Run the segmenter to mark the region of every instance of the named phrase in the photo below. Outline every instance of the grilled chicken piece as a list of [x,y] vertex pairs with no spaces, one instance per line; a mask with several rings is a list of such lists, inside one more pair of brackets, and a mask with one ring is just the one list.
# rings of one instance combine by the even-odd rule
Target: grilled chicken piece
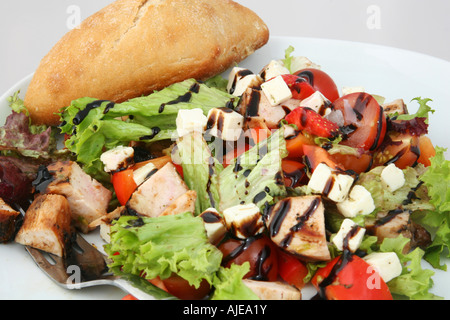
[[406,105],[403,100],[404,99],[399,99],[392,101],[393,102],[383,104],[382,107],[384,111],[385,114],[389,114],[388,115],[397,113],[401,115],[402,114],[408,114],[408,110]]
[[287,284],[280,282],[259,281],[255,280],[247,279],[242,279],[243,283],[249,288],[262,300],[301,300],[302,296],[299,290]]
[[26,212],[23,224],[16,236],[14,240],[18,243],[48,252],[61,257],[67,256],[67,249],[72,237],[71,214],[69,203],[65,197],[60,195],[44,194],[37,197],[30,206]]
[[272,241],[285,250],[307,260],[318,261],[323,261],[330,260],[330,253],[328,249],[326,237],[324,211],[324,205],[320,196],[300,196],[298,197],[292,197],[284,199],[275,204],[270,210],[266,219],[270,237]]
[[195,211],[195,205],[197,197],[197,193],[193,190],[189,190],[184,194],[179,197],[175,200],[169,205],[166,208],[160,215],[162,216],[167,215],[173,215],[187,212],[194,213]]
[[95,220],[89,224],[89,231],[91,231],[97,228],[98,226],[100,229],[100,236],[105,242],[110,243],[110,229],[113,222],[113,221],[118,219],[123,215],[129,215],[128,212],[127,208],[124,206],[120,206],[116,208],[116,209],[109,213]]
[[132,195],[126,206],[135,211],[141,215],[151,217],[156,217],[162,214],[166,209],[171,204],[180,197],[186,194],[189,190],[185,183],[178,174],[174,165],[169,162],[160,169],[142,184],[138,188]]
[[409,210],[403,210],[399,209],[386,212],[381,212],[377,214],[376,220],[371,221],[367,221],[365,226],[368,234],[377,236],[380,243],[386,238],[395,238],[402,234],[406,238],[411,239],[410,243],[405,246],[404,250],[405,254],[416,247],[426,248],[431,242],[431,234],[421,226],[416,224],[411,219]]
[[93,221],[103,216],[107,213],[108,206],[112,196],[112,192],[106,188],[100,183],[86,174],[76,162],[67,161],[63,162],[59,161],[48,166],[47,168],[53,179],[48,185],[46,189],[43,193],[57,194],[65,196],[69,203],[74,224],[81,232],[86,233],[89,231],[88,225]]
[[241,99],[241,101],[237,109],[245,118],[254,117],[258,117],[263,118],[269,128],[277,128],[279,123],[286,115],[288,113],[300,105],[300,101],[295,99],[291,99],[277,106],[272,106],[263,92],[258,89],[248,88],[244,93]]
[[19,226],[22,221],[22,217],[21,213],[11,208],[4,200],[0,198],[0,243],[5,243],[13,240],[15,236]]

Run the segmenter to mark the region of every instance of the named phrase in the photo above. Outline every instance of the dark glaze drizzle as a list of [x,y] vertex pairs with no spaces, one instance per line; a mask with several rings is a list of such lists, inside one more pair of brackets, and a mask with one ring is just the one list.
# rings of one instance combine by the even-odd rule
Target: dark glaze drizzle
[[291,201],[292,200],[288,199],[280,202],[280,204],[278,208],[272,207],[272,208],[268,214],[272,216],[271,222],[269,226],[269,231],[270,235],[272,238],[276,236],[280,230],[283,221],[291,207]]
[[379,107],[380,111],[379,112],[379,116],[377,130],[377,134],[373,144],[369,150],[372,151],[374,151],[378,146],[380,140],[382,128],[383,128],[383,120],[382,122],[384,115],[384,111],[382,107]]
[[266,245],[259,253],[258,255],[256,268],[258,273],[254,276],[250,278],[254,280],[264,281],[268,281],[268,274],[272,268],[272,267],[271,263],[265,270],[264,268],[264,264],[267,259],[270,255],[271,253],[271,249],[270,247]]
[[282,241],[280,244],[283,248],[287,248],[290,244],[292,240],[293,236],[294,233],[297,232],[302,229],[306,222],[307,222],[317,209],[321,202],[320,198],[315,198],[311,203],[307,210],[306,210],[304,214],[295,219],[299,222],[290,228],[290,233],[286,235],[286,236]]
[[140,141],[147,140],[151,140],[155,138],[157,134],[158,135],[161,131],[162,130],[158,127],[153,127],[152,129],[153,133],[150,135],[141,137],[140,140]]
[[241,79],[248,75],[252,75],[253,73],[253,72],[247,69],[243,69],[243,70],[238,71],[235,76],[229,92],[231,94],[233,94],[236,88],[236,86],[238,78],[242,78]]
[[258,116],[259,110],[259,105],[261,98],[261,92],[257,90],[253,90],[250,96],[248,103],[246,107],[245,118],[248,118]]
[[193,92],[194,93],[199,93],[200,88],[200,84],[197,82],[195,82],[186,93],[173,100],[166,103],[161,104],[158,111],[160,113],[164,112],[165,106],[168,105],[172,105],[184,102],[188,102],[191,100]]
[[78,112],[72,120],[74,125],[79,125],[88,115],[91,110],[101,107],[101,105],[105,102],[109,102],[104,111],[105,114],[112,108],[114,107],[115,103],[108,100],[96,100],[86,105],[84,109],[79,111]]

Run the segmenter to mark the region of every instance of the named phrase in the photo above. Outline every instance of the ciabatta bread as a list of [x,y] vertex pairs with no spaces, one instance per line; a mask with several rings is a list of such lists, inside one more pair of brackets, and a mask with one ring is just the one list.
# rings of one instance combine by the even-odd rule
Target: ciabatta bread
[[254,12],[230,0],[118,0],[85,20],[79,27],[67,33],[42,60],[32,80],[25,97],[25,105],[29,110],[34,123],[56,125],[60,119],[55,113],[70,104],[72,100],[87,96],[99,99],[121,102],[137,96],[145,95],[174,83],[190,78],[204,80],[224,71],[234,64],[239,62],[268,42],[269,34],[267,26]]

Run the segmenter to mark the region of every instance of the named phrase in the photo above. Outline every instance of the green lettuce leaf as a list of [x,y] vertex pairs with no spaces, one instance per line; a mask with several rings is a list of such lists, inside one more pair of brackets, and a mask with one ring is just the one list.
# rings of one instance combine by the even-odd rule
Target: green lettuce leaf
[[445,270],[447,269],[446,265],[441,265],[441,257],[446,248],[447,250],[447,256],[450,257],[449,248],[450,250],[450,182],[450,161],[446,160],[444,154],[446,150],[436,146],[436,155],[431,160],[431,164],[424,173],[421,178],[428,191],[429,199],[430,203],[434,205],[435,210],[429,210],[421,220],[421,223],[434,229],[435,236],[431,245],[426,249],[425,258],[433,267]]
[[421,300],[442,299],[428,291],[433,285],[432,277],[435,273],[431,270],[422,268],[421,262],[424,254],[424,251],[418,248],[406,254],[403,253],[403,249],[410,240],[402,236],[395,238],[385,238],[380,246],[380,252],[395,252],[399,258],[403,266],[403,269],[401,275],[391,280],[387,284],[392,294],[395,295],[406,297],[412,300]]
[[247,274],[250,269],[250,265],[249,262],[246,262],[241,265],[233,264],[228,268],[221,267],[214,278],[213,283],[215,289],[211,300],[259,300],[258,296],[242,282],[243,277]]
[[202,134],[194,132],[184,136],[177,141],[177,148],[183,170],[183,174],[184,180],[190,190],[195,190],[197,194],[196,208],[195,212],[197,215],[209,208],[217,208],[219,203],[219,194],[217,177],[218,173],[223,169],[222,165],[212,156],[211,151]]
[[171,216],[163,216],[154,218],[123,216],[111,227],[111,243],[104,247],[112,262],[108,265],[114,273],[126,273],[138,276],[144,274],[146,279],[153,279],[159,276],[163,280],[175,273],[186,280],[192,285],[196,287],[205,279],[212,285],[215,274],[219,269],[223,254],[214,246],[208,242],[202,219],[198,217],[193,217],[190,212]]
[[412,101],[416,101],[419,103],[419,107],[416,113],[412,114],[407,114],[399,115],[396,113],[391,116],[396,116],[396,119],[401,120],[410,120],[416,118],[426,118],[425,124],[426,123],[428,123],[429,115],[430,113],[434,113],[436,111],[429,106],[428,107],[428,102],[429,102],[433,101],[431,99],[427,98],[415,97],[417,98],[412,99]]
[[[211,108],[227,106],[233,108],[238,102],[237,98],[221,90],[209,87],[192,79],[188,79],[182,82],[174,84],[162,90],[144,97],[135,98],[125,102],[114,104],[108,101],[99,101],[90,97],[86,97],[75,100],[60,114],[62,124],[60,132],[68,136],[65,145],[69,151],[74,153],[85,171],[98,180],[107,183],[110,177],[104,172],[100,157],[103,152],[121,145],[128,145],[130,141],[139,141],[143,143],[150,144],[157,141],[176,139],[176,118],[180,109],[188,109],[201,108],[206,116]],[[88,104],[96,103],[96,107],[87,109]]]
[[281,166],[281,160],[287,156],[286,143],[284,137],[284,129],[280,128],[271,135],[266,140],[262,141],[244,153],[233,160],[218,176],[220,201],[219,208],[221,212],[227,208],[241,204],[255,203],[262,209],[268,204],[272,204],[273,200],[277,197],[286,195],[286,189],[282,180],[283,176]]

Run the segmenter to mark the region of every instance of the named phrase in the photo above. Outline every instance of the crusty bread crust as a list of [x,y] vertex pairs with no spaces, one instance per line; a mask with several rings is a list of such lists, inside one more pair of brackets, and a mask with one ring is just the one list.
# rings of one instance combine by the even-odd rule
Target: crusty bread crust
[[118,0],[85,20],[79,27],[67,33],[42,60],[30,84],[25,97],[25,104],[29,110],[34,123],[54,125],[59,123],[59,116],[54,114],[71,103],[75,99],[87,96],[99,99],[121,102],[137,96],[145,95],[174,83],[190,78],[203,80],[222,72],[234,64],[241,61],[268,42],[269,34],[267,26],[254,12],[230,0]]

